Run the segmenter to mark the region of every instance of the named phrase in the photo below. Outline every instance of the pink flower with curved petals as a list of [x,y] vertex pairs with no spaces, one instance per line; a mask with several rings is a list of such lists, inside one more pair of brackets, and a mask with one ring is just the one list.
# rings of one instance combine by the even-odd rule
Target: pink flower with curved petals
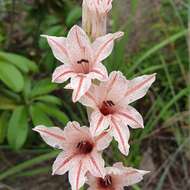
[[89,128],[85,127],[81,127],[77,122],[69,122],[64,129],[64,131],[57,127],[53,127],[37,126],[32,130],[39,132],[41,136],[47,144],[53,147],[64,150],[58,155],[53,165],[53,174],[62,175],[69,171],[69,180],[71,184],[73,190],[79,190],[84,184],[86,179],[85,177],[87,172],[89,172],[93,175],[99,177],[105,177],[104,161],[101,156],[102,150],[108,147],[112,139],[106,131],[99,136],[93,138],[89,131]]
[[97,80],[103,81],[107,80],[108,76],[107,71],[105,67],[101,62],[111,54],[114,44],[114,40],[122,36],[123,34],[122,32],[118,32],[113,34],[108,34],[97,39],[91,44],[87,35],[79,26],[75,25],[71,29],[68,34],[67,38],[61,37],[57,37],[44,35],[42,36],[46,37],[55,57],[64,64],[56,68],[53,74],[52,81],[56,83],[62,83],[71,78],[69,85],[66,86],[66,88],[73,89],[73,94],[72,98],[74,102],[78,101],[89,89],[91,85],[91,81],[94,79],[99,79]]
[[83,28],[92,39],[96,39],[97,37],[102,36],[106,34],[107,26],[107,16],[112,7],[112,0],[83,0],[83,11],[82,22]]
[[87,182],[89,186],[88,190],[123,190],[126,185],[127,187],[135,184],[143,180],[143,176],[148,173],[149,173],[149,171],[139,170],[129,167],[124,167],[122,163],[117,163],[112,166],[114,167],[107,167],[106,170],[106,176],[103,178],[95,177],[89,174],[88,175],[88,182]]
[[90,116],[90,130],[93,136],[99,135],[100,134],[109,127],[110,134],[118,141],[118,145],[120,150],[123,154],[128,155],[130,145],[129,147],[128,141],[130,136],[128,126],[134,128],[144,128],[143,119],[139,112],[129,104],[141,98],[145,95],[152,84],[155,80],[155,74],[149,75],[144,75],[136,78],[132,80],[128,80],[124,77],[122,73],[114,71],[110,75],[108,81],[102,82],[98,85],[92,85],[90,89],[80,100],[82,104],[93,109],[93,110]]

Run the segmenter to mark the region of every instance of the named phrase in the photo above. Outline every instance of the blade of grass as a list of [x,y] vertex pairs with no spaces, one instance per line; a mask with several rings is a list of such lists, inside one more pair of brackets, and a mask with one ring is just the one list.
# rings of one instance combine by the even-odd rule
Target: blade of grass
[[152,123],[143,130],[142,136],[144,136],[144,134],[146,134],[150,132],[153,128],[166,113],[170,107],[174,105],[175,103],[176,102],[182,98],[182,97],[187,96],[189,95],[190,91],[190,86],[182,90],[177,94],[163,107],[158,116],[154,119]]
[[52,152],[45,154],[39,156],[30,160],[24,162],[8,169],[9,170],[3,171],[0,173],[0,181],[7,178],[8,177],[16,174],[24,170],[25,169],[40,163],[47,160],[54,158],[59,152],[60,151],[52,151]]
[[[174,88],[171,76],[170,75],[168,69],[168,67],[163,56],[161,55],[160,54],[160,59],[162,64],[164,68],[165,73],[168,81],[168,84],[170,88],[172,96],[175,97],[176,94]],[[176,109],[179,113],[180,112],[179,107],[176,101],[175,103]]]
[[185,68],[180,57],[180,56],[177,51],[173,52],[175,53],[177,63],[178,63],[181,73],[183,77],[183,79],[188,85],[188,80],[186,76],[186,73]]
[[51,169],[51,167],[42,167],[44,168],[40,168],[32,170],[31,170],[24,172],[21,173],[14,176],[15,178],[18,177],[28,177],[35,176],[40,174],[44,174],[48,173]]
[[168,163],[167,168],[166,166],[165,170],[157,184],[158,184],[155,190],[162,190],[163,185],[169,171],[171,167],[176,159],[176,158],[178,155],[183,149],[188,142],[189,142],[190,138],[189,138],[185,140],[178,148],[173,155],[168,158],[170,161]]
[[[169,87],[173,98],[174,97],[176,96],[176,92],[175,92],[173,83],[172,78],[169,72],[168,67],[163,56],[161,55],[160,54],[160,59],[162,63],[162,64],[164,67],[164,71],[165,71],[168,82]],[[177,122],[173,125],[175,126],[175,132],[174,134],[178,143],[179,144],[183,138],[182,139],[182,134],[181,134],[179,126],[180,126],[181,125],[182,126],[183,125],[180,121],[180,125],[179,124],[179,122]],[[178,102],[173,103],[175,104],[176,109],[177,113],[180,113],[180,110]]]
[[181,26],[181,27],[185,28],[185,24],[184,26],[183,20],[179,12],[175,2],[173,1],[175,0],[169,0],[169,1],[171,5],[174,10],[176,16],[179,21],[179,22]]
[[171,43],[174,42],[182,37],[183,37],[187,34],[188,30],[186,29],[185,29],[181,31],[176,34],[175,34],[158,44],[150,49],[146,52],[136,61],[135,62],[133,66],[129,69],[128,73],[130,73],[134,72],[137,67],[144,61],[148,58],[150,57],[158,51],[166,46]]

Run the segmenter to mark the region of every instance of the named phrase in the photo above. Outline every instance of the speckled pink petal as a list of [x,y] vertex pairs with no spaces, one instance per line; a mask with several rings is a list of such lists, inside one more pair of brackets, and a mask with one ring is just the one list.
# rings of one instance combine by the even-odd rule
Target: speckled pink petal
[[77,155],[73,154],[69,154],[65,152],[61,152],[57,157],[53,164],[52,170],[52,175],[61,175],[65,174],[68,170],[72,169],[72,168],[76,161],[77,162],[79,161],[79,157]]
[[125,167],[124,168],[123,163],[119,162],[113,165],[113,167],[120,169],[123,173],[121,177],[120,178],[119,183],[121,184],[122,182],[123,186],[130,186],[135,184],[138,183],[143,180],[143,176],[149,173],[149,171],[141,170],[136,169],[131,167]]
[[86,160],[86,167],[87,167],[89,172],[93,175],[97,177],[104,177],[105,175],[105,169],[104,167],[105,163],[101,155],[101,154],[96,151],[94,151],[88,156],[88,160]]
[[96,143],[96,147],[98,151],[101,151],[107,148],[110,144],[112,140],[112,138],[108,131],[105,131],[103,132],[98,136],[95,138]]
[[87,59],[87,60],[91,61],[93,52],[92,51],[91,45],[88,37],[84,31],[79,26],[75,25],[70,29],[70,30],[67,37],[68,43],[68,50],[70,53],[71,58],[72,56],[72,60],[79,61],[83,58],[83,59]]
[[77,102],[89,89],[91,85],[91,79],[90,79],[85,76],[77,76],[73,78],[71,78],[71,82],[70,85],[73,90],[73,94],[72,97],[73,102]]
[[90,73],[89,72],[89,77],[93,79],[97,79],[101,81],[105,81],[108,80],[108,73],[106,67],[101,63],[97,63],[94,65],[93,66]]
[[78,161],[80,162],[75,162],[73,167],[72,168],[69,173],[69,180],[72,187],[72,190],[79,190],[84,184],[86,180],[86,177],[85,177],[87,170],[85,163],[83,160]]
[[125,102],[125,104],[129,104],[145,96],[148,90],[151,86],[153,82],[154,82],[156,78],[156,74],[151,74],[153,75],[145,75],[132,79],[127,82],[128,88],[125,93],[125,95],[123,99],[120,100],[123,102]]
[[65,64],[70,64],[70,62],[67,49],[67,41],[65,37],[59,37],[44,35],[40,35],[43,37],[47,38],[47,40],[50,46],[55,57],[60,61]]
[[62,65],[58,67],[57,67],[53,73],[52,80],[52,82],[57,83],[62,83],[69,79],[69,78],[74,77],[77,75],[73,69],[70,65]]
[[122,151],[120,152],[127,156],[129,152],[129,149],[130,147],[128,143],[130,135],[130,133],[128,127],[127,128],[125,124],[120,121],[115,119],[115,118],[112,117],[111,122],[111,127],[110,125],[111,131],[111,133],[118,143],[119,150]]
[[64,131],[57,127],[48,127],[41,125],[34,127],[33,130],[37,132],[38,132],[46,143],[51,146],[55,148],[63,149],[63,145],[65,140]]
[[98,38],[93,42],[92,47],[95,53],[94,63],[96,63],[100,62],[106,58],[110,55],[113,49],[114,45],[114,40],[116,40],[116,39],[121,37],[122,35],[123,37],[123,32],[119,32],[112,34],[108,34],[104,36],[102,36]]
[[118,111],[115,113],[115,117],[121,118],[121,120],[127,125],[125,126],[129,125],[130,127],[135,129],[136,128],[144,128],[144,124],[143,119],[141,115],[136,109],[131,106],[128,105],[127,107],[116,110]]
[[110,120],[110,116],[108,115],[109,116],[104,116],[99,110],[95,110],[94,113],[93,111],[90,117],[90,131],[93,136],[97,136],[101,134],[103,131],[109,127]]

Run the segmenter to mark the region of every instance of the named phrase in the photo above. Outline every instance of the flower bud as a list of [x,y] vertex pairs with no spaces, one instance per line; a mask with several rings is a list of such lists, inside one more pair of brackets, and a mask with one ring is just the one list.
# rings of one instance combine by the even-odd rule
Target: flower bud
[[112,0],[83,0],[83,15],[82,22],[83,28],[91,39],[93,40],[100,36],[102,36],[106,34],[107,24],[107,16],[112,7]]

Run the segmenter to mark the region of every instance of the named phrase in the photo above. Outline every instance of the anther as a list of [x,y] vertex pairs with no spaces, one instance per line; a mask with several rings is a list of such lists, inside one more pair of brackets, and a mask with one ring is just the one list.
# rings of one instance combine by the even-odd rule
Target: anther
[[85,59],[81,59],[80,61],[77,61],[77,64],[88,63],[89,63],[89,61]]
[[91,152],[93,148],[93,147],[92,143],[91,143],[87,141],[81,141],[77,144],[76,148],[81,152],[79,153],[86,154],[87,154]]

